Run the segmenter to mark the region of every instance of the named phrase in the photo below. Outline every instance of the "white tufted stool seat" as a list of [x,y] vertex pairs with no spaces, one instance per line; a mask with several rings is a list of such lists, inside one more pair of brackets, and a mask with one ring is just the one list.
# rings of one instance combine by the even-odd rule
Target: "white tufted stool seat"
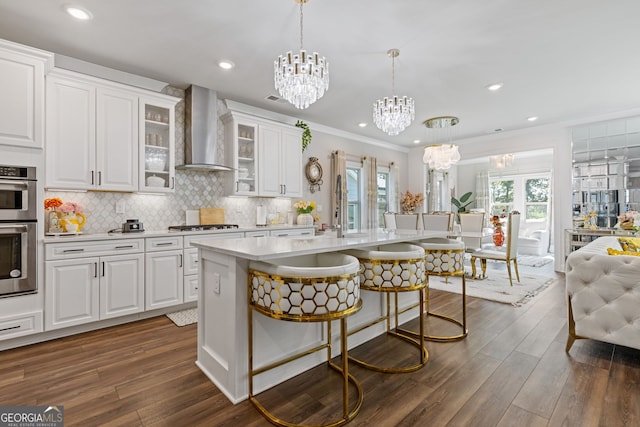
[[[427,285],[425,288],[426,316],[433,316],[461,326],[461,334],[444,336],[436,335],[426,335],[425,339],[432,341],[443,342],[459,340],[464,338],[468,335],[468,330],[466,326],[466,284],[464,272],[464,264],[465,244],[461,241],[444,238],[429,238],[415,243],[421,246],[425,251],[425,266],[427,278]],[[461,278],[462,294],[462,320],[458,320],[452,317],[432,312],[430,308],[429,290],[428,281],[430,276],[458,277]],[[454,287],[455,283],[446,282]]]
[[[362,304],[360,293],[359,261],[355,257],[340,253],[322,253],[309,255],[279,259],[270,262],[252,261],[249,265],[249,307],[248,314],[249,336],[249,399],[259,412],[273,424],[283,426],[298,426],[274,416],[259,402],[253,392],[253,377],[317,351],[327,349],[327,365],[342,375],[342,388],[343,410],[340,418],[322,425],[329,426],[340,426],[352,420],[359,412],[363,399],[363,392],[360,384],[348,371],[348,357],[346,317],[360,310]],[[253,362],[253,310],[275,319],[299,322],[327,322],[327,342],[311,350],[287,357],[280,361],[271,363],[266,367],[254,369]],[[340,338],[342,357],[342,367],[331,362],[332,355],[331,346],[331,320],[340,319]],[[356,386],[357,398],[355,404],[349,405],[349,382]]]
[[[397,337],[418,347],[420,353],[418,363],[410,366],[398,367],[389,367],[377,366],[351,356],[349,358],[355,363],[366,368],[381,372],[392,373],[410,372],[422,368],[427,362],[428,354],[424,344],[424,295],[422,291],[426,285],[424,269],[424,250],[419,246],[407,243],[398,243],[344,251],[344,253],[358,257],[361,266],[360,285],[362,290],[386,293],[387,304],[386,313],[379,318],[359,328],[349,332],[349,336],[385,320],[387,327],[387,334]],[[418,338],[412,337],[398,328],[398,315],[407,310],[399,311],[398,306],[398,292],[418,291],[420,300],[420,329],[421,333]],[[390,297],[391,293],[395,295],[394,304],[395,330],[391,329]]]

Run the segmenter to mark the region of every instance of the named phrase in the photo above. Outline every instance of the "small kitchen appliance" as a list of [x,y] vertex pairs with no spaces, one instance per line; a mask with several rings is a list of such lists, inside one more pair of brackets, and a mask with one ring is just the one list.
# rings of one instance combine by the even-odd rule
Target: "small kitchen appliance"
[[139,220],[137,219],[127,219],[125,223],[122,224],[122,232],[125,233],[136,232],[140,232],[144,231],[143,223],[139,222]]

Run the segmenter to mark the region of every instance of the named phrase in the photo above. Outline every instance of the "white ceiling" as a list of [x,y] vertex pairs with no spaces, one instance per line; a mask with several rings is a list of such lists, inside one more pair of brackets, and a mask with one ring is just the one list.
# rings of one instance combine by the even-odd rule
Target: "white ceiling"
[[[73,0],[0,0],[0,37],[119,70],[158,79],[183,88],[192,83],[218,90],[219,96],[406,147],[414,146],[412,140],[428,138],[422,122],[429,117],[454,114],[461,119],[455,135],[459,138],[489,134],[499,127],[506,131],[620,112],[640,106],[640,23],[640,1],[636,0],[311,0],[304,7],[304,48],[323,54],[330,63],[330,88],[323,98],[305,110],[298,110],[284,102],[267,101],[265,97],[278,94],[273,87],[273,61],[279,54],[299,48],[299,6],[292,0],[80,0],[74,2],[93,12],[94,20],[79,22],[64,13],[61,6]],[[399,136],[389,137],[372,124],[371,105],[378,98],[391,95],[391,60],[386,53],[391,48],[401,49],[396,62],[396,94],[414,97],[416,105],[416,121]],[[233,71],[221,71],[215,63],[224,57],[237,64]],[[484,87],[495,82],[504,82],[504,88],[494,94]],[[539,120],[531,124],[526,118],[539,115]],[[367,128],[358,128],[357,122],[369,122]]]

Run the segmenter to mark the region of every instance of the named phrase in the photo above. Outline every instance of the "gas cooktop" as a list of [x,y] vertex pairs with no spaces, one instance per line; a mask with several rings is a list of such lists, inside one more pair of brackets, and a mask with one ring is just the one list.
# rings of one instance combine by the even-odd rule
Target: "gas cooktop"
[[235,229],[240,227],[236,224],[203,224],[199,225],[188,225],[170,226],[168,227],[169,231],[203,231],[223,229]]

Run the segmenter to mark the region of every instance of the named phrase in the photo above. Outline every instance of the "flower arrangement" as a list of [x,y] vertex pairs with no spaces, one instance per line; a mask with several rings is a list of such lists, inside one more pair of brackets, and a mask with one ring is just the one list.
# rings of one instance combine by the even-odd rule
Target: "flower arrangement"
[[71,202],[69,201],[63,203],[59,206],[57,210],[64,213],[74,213],[81,214],[84,212],[84,208],[79,204],[75,202]]
[[502,229],[502,224],[498,215],[493,215],[490,220],[494,228],[494,229],[499,230],[497,229]]
[[303,201],[301,200],[296,202],[293,206],[297,213],[300,214],[307,214],[311,213],[315,208],[316,210],[316,206],[315,202],[311,201]]
[[403,211],[407,212],[411,212],[424,203],[424,197],[422,193],[412,193],[408,191],[401,194],[401,207]]
[[44,206],[45,210],[50,211],[54,211],[63,204],[63,201],[59,198],[56,197],[52,198],[46,198],[44,201]]
[[622,228],[622,229],[638,231],[640,230],[640,213],[636,211],[628,211],[618,216],[618,223],[613,228]]

